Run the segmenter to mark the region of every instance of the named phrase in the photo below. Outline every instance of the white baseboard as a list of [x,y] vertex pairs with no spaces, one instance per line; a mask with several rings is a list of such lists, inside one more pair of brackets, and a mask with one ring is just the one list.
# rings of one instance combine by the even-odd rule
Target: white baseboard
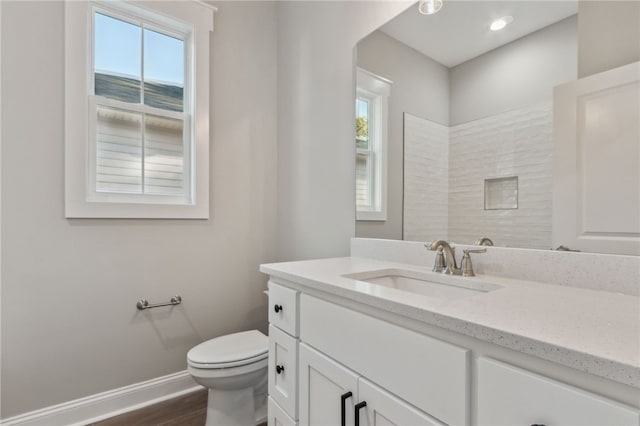
[[19,425],[24,426],[50,426],[85,425],[130,411],[196,391],[203,388],[194,381],[186,370],[176,373],[86,397],[1,420],[0,425],[5,426]]

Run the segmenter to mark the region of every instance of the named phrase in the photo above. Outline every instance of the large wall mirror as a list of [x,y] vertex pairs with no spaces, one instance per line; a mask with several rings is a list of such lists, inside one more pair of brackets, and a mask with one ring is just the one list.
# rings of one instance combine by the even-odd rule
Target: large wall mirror
[[[576,192],[601,191],[602,195],[590,197],[592,215],[577,211],[592,227],[583,232],[590,244],[554,236],[554,214],[554,197],[558,196],[558,170],[566,167],[558,162],[557,121],[568,119],[554,110],[554,87],[572,84],[586,75],[585,61],[580,59],[589,28],[596,28],[593,22],[579,26],[582,9],[577,1],[445,1],[441,11],[432,15],[422,15],[415,4],[357,44],[356,147],[356,190],[357,212],[356,236],[421,241],[443,239],[462,244],[488,244],[524,248],[605,252],[640,255],[640,146],[638,124],[640,120],[640,86],[637,81],[626,82],[607,92],[606,100],[580,104],[578,114],[590,117],[591,132],[609,116],[614,120],[623,115],[624,122],[608,122],[609,131],[590,138],[592,149],[576,143],[574,152],[580,159],[567,166],[589,177],[576,182]],[[608,189],[597,188],[602,176],[619,185],[607,184]],[[621,103],[624,114],[606,110]],[[567,227],[577,226],[569,214]],[[607,170],[616,170],[615,177],[608,177]]]

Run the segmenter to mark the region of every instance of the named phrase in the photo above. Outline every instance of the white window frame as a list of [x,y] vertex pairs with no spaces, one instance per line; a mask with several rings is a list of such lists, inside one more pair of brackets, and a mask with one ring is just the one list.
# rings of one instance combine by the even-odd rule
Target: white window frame
[[387,206],[388,120],[388,100],[392,82],[386,79],[361,68],[357,68],[357,74],[356,78],[357,86],[356,94],[357,98],[366,99],[369,103],[369,136],[368,150],[356,148],[356,156],[369,158],[370,163],[368,180],[369,198],[371,202],[369,206],[356,206],[356,219],[360,221],[387,221]]
[[[157,218],[208,219],[209,213],[209,70],[210,33],[213,29],[214,7],[197,0],[178,2],[94,1],[80,1],[66,0],[65,5],[65,213],[67,218]],[[180,36],[185,42],[186,60],[193,65],[185,75],[184,112],[175,112],[142,105],[135,105],[94,95],[93,56],[93,23],[95,11],[104,12],[111,16],[144,20],[146,28]],[[183,120],[185,145],[183,149],[184,158],[185,196],[170,196],[147,194],[128,194],[97,192],[95,184],[95,105],[101,105]]]

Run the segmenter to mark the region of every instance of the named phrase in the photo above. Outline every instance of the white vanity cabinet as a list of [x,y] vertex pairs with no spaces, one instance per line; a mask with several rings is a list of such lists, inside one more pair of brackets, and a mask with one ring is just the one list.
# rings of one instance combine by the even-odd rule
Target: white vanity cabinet
[[[463,338],[450,331],[433,333],[413,323],[410,330],[403,320],[392,321],[386,311],[368,308],[355,301],[315,291],[307,293],[304,286],[286,280],[272,279],[270,283],[269,425],[305,426],[460,425],[497,426],[504,425],[585,426],[626,425],[640,426],[640,413],[635,405],[631,407],[606,398],[600,387],[592,386],[591,392],[539,374],[541,368],[524,355],[511,352],[506,357],[512,365],[498,360],[505,349],[493,350],[473,339]],[[590,377],[585,372],[579,379],[583,382]]]
[[[269,281],[269,425],[361,426],[387,425],[391,424],[437,426],[443,424],[422,410],[412,406],[405,398],[423,409],[431,409],[440,415],[447,417],[451,423],[466,424],[468,413],[468,351],[410,331],[297,291]],[[325,353],[318,351],[318,347],[324,347]],[[414,349],[407,351],[408,345]]]

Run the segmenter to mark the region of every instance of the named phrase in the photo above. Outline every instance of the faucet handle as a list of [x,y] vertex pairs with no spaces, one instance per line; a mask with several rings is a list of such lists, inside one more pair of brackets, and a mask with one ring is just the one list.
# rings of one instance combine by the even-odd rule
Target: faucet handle
[[469,249],[464,249],[463,252],[464,254],[471,253],[484,253],[488,250],[485,248],[481,249],[473,249],[475,250]]
[[473,270],[473,266],[471,260],[470,253],[484,253],[488,250],[484,249],[478,249],[474,250],[468,249],[464,249],[463,252],[464,253],[461,264],[462,276],[472,277],[476,275]]
[[446,266],[443,249],[442,246],[438,246],[434,265],[433,270],[433,272],[443,272],[446,267]]

